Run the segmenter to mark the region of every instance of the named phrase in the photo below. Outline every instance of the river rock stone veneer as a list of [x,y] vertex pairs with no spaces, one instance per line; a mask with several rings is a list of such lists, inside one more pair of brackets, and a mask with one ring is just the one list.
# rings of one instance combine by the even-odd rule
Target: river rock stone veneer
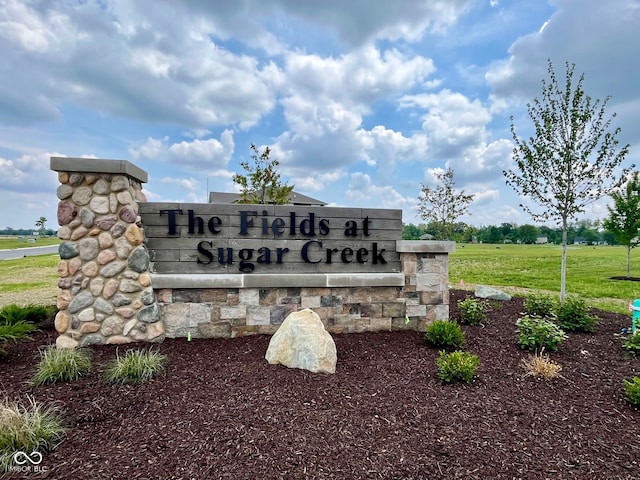
[[149,253],[144,243],[144,233],[138,213],[138,202],[146,201],[141,184],[147,181],[147,173],[125,161],[51,157],[51,169],[58,172],[59,186],[56,193],[59,200],[57,219],[60,226],[57,236],[63,241],[59,247],[60,261],[57,268],[59,277],[55,328],[60,334],[56,343],[59,348],[74,348],[94,344],[122,344],[137,341],[161,341],[164,337],[164,326],[151,282]]

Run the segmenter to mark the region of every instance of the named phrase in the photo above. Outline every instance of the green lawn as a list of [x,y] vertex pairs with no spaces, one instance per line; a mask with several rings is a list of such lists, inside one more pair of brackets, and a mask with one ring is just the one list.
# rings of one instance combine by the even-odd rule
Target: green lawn
[[[560,288],[561,246],[554,245],[520,245],[456,244],[456,250],[450,257],[449,277],[451,286],[455,288],[463,280],[467,288],[480,284],[502,287],[513,293],[527,293],[531,291],[554,293],[558,293]],[[618,246],[571,246],[567,250],[567,293],[581,296],[591,305],[608,310],[628,313],[628,303],[636,298],[640,298],[640,282],[612,280],[609,277],[626,275],[626,248]],[[631,275],[640,277],[640,251],[633,250],[631,257]]]
[[58,280],[57,267],[60,257],[56,254],[48,254],[0,261],[0,295],[13,292],[22,292],[40,289],[50,289],[56,286]]
[[35,242],[29,244],[27,237],[22,237],[22,241],[19,241],[18,236],[4,236],[0,238],[0,249],[10,249],[43,246],[53,245],[57,245],[61,243],[61,240],[56,237],[41,237],[37,238]]
[[[450,255],[449,270],[450,287],[461,288],[460,281],[464,281],[464,288],[472,288],[479,284],[488,285],[501,288],[511,293],[522,294],[537,292],[558,294],[560,285],[561,246],[551,245],[517,245],[457,244],[456,251]],[[628,314],[628,303],[640,297],[640,282],[613,280],[609,277],[626,275],[626,252],[623,246],[570,246],[568,251],[567,278],[567,293],[582,296],[590,305],[606,310]],[[0,261],[0,294],[50,288],[57,283],[57,265],[59,258],[56,254]],[[631,274],[640,277],[640,248],[632,251],[632,267]],[[38,245],[59,243],[58,239],[38,239]],[[16,248],[4,246],[0,238],[0,248]]]

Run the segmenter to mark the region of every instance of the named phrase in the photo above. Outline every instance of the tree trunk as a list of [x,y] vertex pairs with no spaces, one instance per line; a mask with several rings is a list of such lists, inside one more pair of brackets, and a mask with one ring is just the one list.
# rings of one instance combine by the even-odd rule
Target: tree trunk
[[627,248],[627,277],[630,277],[630,261],[631,245],[628,245]]
[[561,272],[560,300],[564,302],[566,294],[566,267],[567,245],[567,233],[568,227],[566,219],[563,219],[562,226],[562,249]]

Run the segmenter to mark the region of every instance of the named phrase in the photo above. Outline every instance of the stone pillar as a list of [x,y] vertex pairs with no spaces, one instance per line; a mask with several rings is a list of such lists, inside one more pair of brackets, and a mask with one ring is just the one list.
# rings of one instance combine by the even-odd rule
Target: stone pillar
[[455,242],[447,241],[403,241],[396,241],[396,249],[401,255],[402,270],[405,275],[405,284],[404,291],[409,292],[416,292],[418,299],[415,305],[407,304],[407,317],[418,317],[416,328],[419,331],[425,331],[429,324],[435,320],[447,320],[449,315],[448,254],[455,251]]
[[147,173],[127,161],[56,157],[50,157],[50,168],[58,173],[60,184],[57,190],[59,201],[57,217],[60,226],[58,237],[63,241],[59,247],[60,261],[58,266],[59,286],[55,327],[60,334],[56,343],[59,348],[74,348],[94,344],[119,344],[138,341],[161,341],[164,337],[164,327],[151,283],[149,255],[144,243],[144,234],[138,212],[138,202],[146,201],[141,185],[147,181]]

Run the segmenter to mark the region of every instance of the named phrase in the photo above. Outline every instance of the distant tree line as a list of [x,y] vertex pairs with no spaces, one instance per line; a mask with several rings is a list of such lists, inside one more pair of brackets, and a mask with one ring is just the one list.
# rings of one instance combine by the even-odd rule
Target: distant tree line
[[[477,227],[471,226],[463,222],[458,222],[453,225],[451,239],[457,242],[470,243],[475,242],[480,243],[499,244],[508,243],[531,244],[541,243],[562,244],[562,229],[528,224],[518,225],[510,223]],[[569,224],[567,230],[567,244],[580,243],[590,245],[602,244],[615,245],[621,244],[617,240],[615,234],[605,229],[600,221],[582,220],[575,223]],[[417,224],[403,224],[403,240],[413,240],[437,238],[440,226],[435,222]]]
[[41,236],[56,236],[58,231],[50,228],[40,229],[42,228],[29,228],[31,229],[21,228],[15,229],[11,227],[5,227],[4,229],[0,229],[0,235],[5,236],[31,236],[36,232]]

